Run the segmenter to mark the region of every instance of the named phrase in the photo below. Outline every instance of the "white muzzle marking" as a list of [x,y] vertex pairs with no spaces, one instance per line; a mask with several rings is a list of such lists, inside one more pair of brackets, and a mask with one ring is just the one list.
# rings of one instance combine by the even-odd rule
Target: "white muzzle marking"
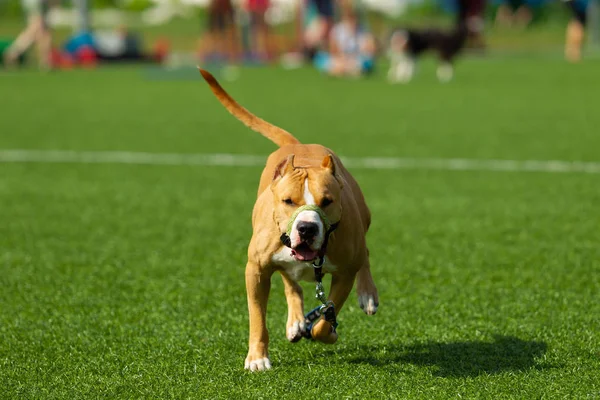
[[320,249],[323,243],[324,239],[324,226],[322,221],[318,213],[314,211],[305,210],[305,211],[300,212],[293,223],[291,232],[290,237],[291,243],[291,247],[294,248],[299,245],[302,241],[297,227],[299,222],[306,222],[313,223],[317,224],[318,228],[318,232],[314,239],[314,240],[310,247],[314,250]]

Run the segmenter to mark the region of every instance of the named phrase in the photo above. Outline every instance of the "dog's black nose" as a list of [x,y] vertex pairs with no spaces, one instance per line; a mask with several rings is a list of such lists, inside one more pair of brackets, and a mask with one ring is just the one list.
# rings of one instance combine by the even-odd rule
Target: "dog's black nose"
[[301,239],[310,239],[317,235],[319,231],[319,227],[316,223],[312,222],[300,221],[297,225],[297,229]]

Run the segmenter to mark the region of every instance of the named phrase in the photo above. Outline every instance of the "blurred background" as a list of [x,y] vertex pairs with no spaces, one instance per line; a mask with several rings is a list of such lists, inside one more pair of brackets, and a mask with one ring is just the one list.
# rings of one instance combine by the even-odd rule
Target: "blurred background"
[[[0,5],[0,51],[4,65],[30,65],[37,62],[42,68],[71,68],[77,65],[93,67],[99,63],[140,62],[176,68],[188,66],[216,64],[225,66],[279,64],[287,69],[309,64],[331,74],[352,75],[347,67],[335,68],[335,53],[352,46],[352,39],[368,37],[371,43],[355,50],[376,62],[389,56],[391,36],[395,29],[441,30],[448,34],[463,22],[468,29],[468,37],[460,51],[482,55],[491,53],[512,54],[555,54],[560,51],[568,61],[579,61],[584,53],[593,58],[600,44],[598,0],[250,0],[1,0]],[[350,17],[356,21],[357,28],[346,33],[341,27]],[[235,68],[226,73],[235,78]]]
[[[448,398],[598,398],[600,332],[600,111],[598,0],[0,0],[0,193],[0,387],[7,398],[186,398]],[[282,280],[274,278],[268,321],[275,374],[261,377],[242,374],[247,340],[247,311],[244,277],[254,196],[264,161],[275,145],[244,127],[223,109],[195,69],[198,64],[213,72],[236,100],[260,117],[291,132],[304,143],[320,143],[337,152],[359,183],[374,217],[368,237],[371,263],[383,306],[374,318],[365,319],[353,294],[340,317],[341,340],[332,348],[288,344],[285,334],[286,305]],[[315,306],[314,286],[305,282],[306,311]]]

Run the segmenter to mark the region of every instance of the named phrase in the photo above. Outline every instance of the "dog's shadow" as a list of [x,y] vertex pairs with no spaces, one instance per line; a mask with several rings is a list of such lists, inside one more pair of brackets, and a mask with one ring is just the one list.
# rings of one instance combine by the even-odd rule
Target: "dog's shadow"
[[517,372],[532,369],[540,369],[548,367],[537,360],[546,352],[547,345],[542,342],[522,340],[514,336],[494,336],[494,341],[470,341],[441,343],[443,342],[430,342],[422,344],[403,346],[391,346],[387,345],[375,346],[367,346],[359,348],[359,352],[367,355],[351,358],[350,363],[357,364],[368,364],[378,366],[409,364],[420,366],[433,367],[435,376],[446,377],[473,377],[483,374],[496,374],[509,371]]

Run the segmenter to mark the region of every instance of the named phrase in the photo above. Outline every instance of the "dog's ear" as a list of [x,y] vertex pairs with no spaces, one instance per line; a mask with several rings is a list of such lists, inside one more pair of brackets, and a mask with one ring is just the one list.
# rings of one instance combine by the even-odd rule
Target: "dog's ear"
[[323,169],[324,168],[330,170],[330,172],[333,174],[331,175],[335,175],[335,165],[334,160],[332,154],[328,154],[323,160],[321,165]]
[[281,162],[278,165],[275,171],[273,180],[275,180],[279,178],[281,178],[286,174],[290,172],[294,169],[293,160],[294,162],[294,154],[291,154],[285,159]]

